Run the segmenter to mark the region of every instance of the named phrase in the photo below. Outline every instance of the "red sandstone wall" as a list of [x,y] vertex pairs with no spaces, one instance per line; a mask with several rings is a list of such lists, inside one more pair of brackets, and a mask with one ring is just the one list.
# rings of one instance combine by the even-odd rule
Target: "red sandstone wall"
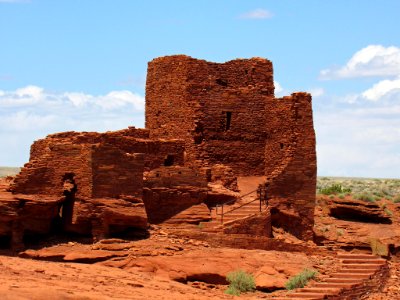
[[92,198],[102,198],[106,197],[113,198],[119,198],[123,195],[128,195],[140,198],[142,197],[143,180],[144,158],[144,154],[127,154],[113,146],[107,145],[97,145],[93,147],[92,161],[93,175],[93,187]]
[[221,163],[229,166],[239,175],[264,175],[264,157],[266,133],[265,120],[265,105],[266,99],[272,99],[274,91],[272,65],[270,61],[259,58],[234,60],[223,64],[211,63],[202,60],[198,60],[185,56],[170,56],[156,59],[149,63],[146,90],[146,128],[151,129],[151,136],[156,137],[165,136],[184,139],[186,143],[187,162],[203,166]]
[[[35,148],[34,157],[29,163],[25,164],[20,173],[15,179],[13,186],[11,188],[14,193],[31,194],[37,194],[63,196],[63,182],[64,176],[68,173],[73,174],[74,179],[78,187],[77,196],[84,197],[91,197],[92,193],[92,171],[91,160],[92,152],[91,145],[85,144],[76,145],[69,143],[60,143],[47,141],[46,147],[40,147]],[[43,140],[39,142],[41,146],[44,144]],[[39,153],[39,148],[44,151]]]
[[146,179],[144,183],[143,200],[150,223],[158,224],[159,223],[197,223],[201,221],[206,221],[210,219],[210,212],[204,202],[207,197],[207,183],[205,178],[199,173],[189,168],[176,166],[177,167],[165,167],[153,170],[146,174]]
[[[120,194],[128,194],[141,196],[142,190],[143,170],[150,170],[162,166],[168,159],[173,161],[173,165],[184,165],[184,142],[180,140],[150,139],[148,130],[131,127],[124,130],[103,133],[91,132],[66,132],[54,134],[35,142],[31,148],[30,162],[26,164],[17,177],[11,189],[15,193],[35,194],[62,195],[63,191],[63,176],[68,173],[73,174],[78,190],[77,197],[113,197]],[[137,153],[145,154],[139,157]]]
[[[141,196],[142,192],[143,169],[150,170],[164,165],[166,158],[173,157],[173,165],[182,165],[184,161],[184,142],[179,140],[149,139],[149,131],[144,129],[138,129],[131,127],[124,130],[103,133],[89,132],[67,132],[54,134],[37,141],[32,145],[30,162],[25,166],[17,177],[12,190],[16,193],[37,194],[62,195],[63,191],[63,176],[68,173],[73,174],[78,190],[77,197],[115,197],[121,194],[127,194]],[[137,153],[145,154],[138,157]]]
[[311,95],[306,93],[296,93],[291,96],[274,100],[278,103],[269,103],[267,107],[270,111],[274,110],[274,114],[269,114],[270,121],[268,125],[271,133],[266,145],[265,163],[267,179],[269,183],[268,192],[269,203],[274,208],[271,210],[273,226],[279,226],[285,228],[295,235],[303,239],[312,239],[313,233],[316,180],[316,166],[315,133],[313,127]]

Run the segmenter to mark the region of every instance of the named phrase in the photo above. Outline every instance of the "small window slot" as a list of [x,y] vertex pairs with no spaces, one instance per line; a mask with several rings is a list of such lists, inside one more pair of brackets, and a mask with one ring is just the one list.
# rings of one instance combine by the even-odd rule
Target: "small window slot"
[[233,113],[228,111],[226,112],[226,116],[225,131],[226,131],[230,130],[231,126],[232,114]]

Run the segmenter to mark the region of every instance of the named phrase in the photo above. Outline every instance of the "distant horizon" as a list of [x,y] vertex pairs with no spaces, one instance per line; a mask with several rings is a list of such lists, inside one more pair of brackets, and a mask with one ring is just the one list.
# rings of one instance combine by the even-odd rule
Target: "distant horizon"
[[208,0],[196,1],[159,0],[137,1],[94,1],[0,0],[0,34],[2,38],[0,59],[0,165],[22,165],[28,161],[30,145],[36,140],[57,132],[72,131],[111,131],[132,126],[144,128],[145,88],[147,63],[156,57],[179,54],[214,62],[223,62],[238,58],[263,57],[273,62],[274,70],[275,96],[282,97],[296,91],[310,92],[313,97],[314,124],[317,140],[317,161],[319,173],[342,177],[387,178],[400,178],[400,46],[399,23],[400,1],[388,0],[364,2],[340,0],[322,3],[317,0],[293,1],[289,4],[283,1],[267,2],[262,0],[225,2]]
[[[337,176],[321,175],[317,175],[317,178],[321,178],[325,177],[327,178],[344,179],[353,179],[358,180],[356,179],[365,180],[371,179],[372,180],[376,179],[383,180],[400,180],[400,177],[394,178],[389,178],[371,177],[353,177]],[[5,168],[10,169],[20,169],[24,166],[23,165],[21,166],[0,166],[0,171]]]

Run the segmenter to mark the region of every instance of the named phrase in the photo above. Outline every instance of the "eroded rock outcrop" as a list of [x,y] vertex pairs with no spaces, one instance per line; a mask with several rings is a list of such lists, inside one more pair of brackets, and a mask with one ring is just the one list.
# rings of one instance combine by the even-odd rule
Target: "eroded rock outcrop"
[[352,220],[360,222],[381,223],[388,224],[392,223],[390,215],[386,214],[382,208],[376,203],[353,199],[348,197],[343,199],[337,198],[332,199],[328,202],[329,210],[329,214],[333,217],[340,219],[347,220]]

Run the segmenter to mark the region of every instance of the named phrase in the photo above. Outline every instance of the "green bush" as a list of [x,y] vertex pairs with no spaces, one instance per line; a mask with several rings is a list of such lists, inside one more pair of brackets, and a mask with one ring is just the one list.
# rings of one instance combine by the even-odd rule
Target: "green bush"
[[366,193],[361,193],[363,194],[356,194],[354,197],[355,199],[369,202],[375,202],[375,198],[371,195]]
[[240,295],[241,292],[247,292],[254,291],[256,287],[254,278],[252,274],[249,274],[242,270],[238,270],[233,272],[228,273],[226,279],[229,283],[229,287],[228,288],[225,292],[226,294],[235,295]]
[[340,194],[350,193],[351,191],[352,190],[348,188],[344,188],[341,184],[332,184],[332,185],[318,189],[320,193],[325,195]]
[[307,284],[310,279],[314,279],[317,275],[317,271],[310,269],[304,269],[302,272],[290,278],[285,285],[285,286],[287,290],[291,290],[297,288],[302,288]]
[[400,195],[397,195],[397,196],[393,198],[393,202],[396,203],[400,203]]
[[369,241],[372,252],[375,255],[384,256],[388,256],[389,252],[388,246],[387,245],[382,243],[379,239],[375,238],[370,238]]

